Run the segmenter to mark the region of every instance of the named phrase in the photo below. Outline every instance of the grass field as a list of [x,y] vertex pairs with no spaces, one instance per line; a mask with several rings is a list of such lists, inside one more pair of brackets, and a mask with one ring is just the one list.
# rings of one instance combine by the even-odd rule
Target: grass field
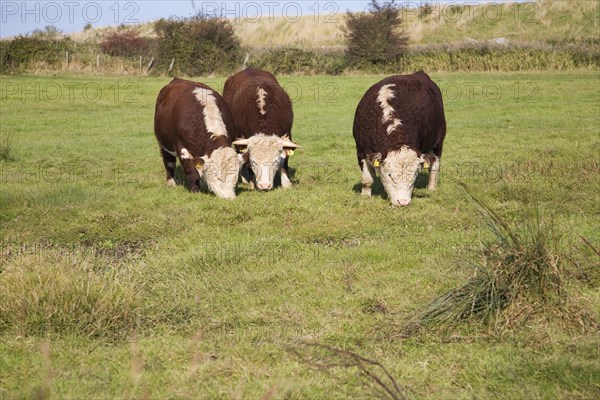
[[[222,201],[209,194],[191,194],[182,186],[168,190],[152,129],[155,97],[168,78],[129,78],[68,76],[2,76],[0,97],[2,146],[0,200],[1,251],[0,274],[0,399],[39,398],[371,398],[375,396],[355,368],[336,367],[325,372],[311,364],[327,361],[327,353],[299,343],[319,343],[350,350],[383,364],[410,398],[441,399],[480,398],[600,398],[599,334],[535,314],[516,329],[499,331],[468,325],[451,334],[434,332],[406,339],[400,334],[403,322],[432,298],[463,283],[473,273],[465,259],[467,251],[492,238],[476,210],[456,184],[462,182],[513,226],[519,226],[527,213],[536,208],[553,227],[560,248],[581,267],[568,266],[572,276],[567,287],[571,299],[600,320],[598,279],[574,279],[580,269],[599,265],[580,237],[600,248],[600,82],[597,71],[563,73],[449,73],[432,75],[444,94],[448,125],[439,191],[427,192],[419,183],[410,208],[391,208],[379,184],[372,199],[362,198],[351,127],[355,108],[361,96],[380,76],[280,78],[295,103],[294,140],[303,146],[291,159],[296,187],[264,193],[250,192],[240,184],[236,201]],[[209,78],[201,80],[220,90],[225,78]]]

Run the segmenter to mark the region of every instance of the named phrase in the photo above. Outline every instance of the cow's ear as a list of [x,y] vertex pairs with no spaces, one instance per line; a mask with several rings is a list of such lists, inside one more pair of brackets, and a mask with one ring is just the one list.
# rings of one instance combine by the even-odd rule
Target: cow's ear
[[371,154],[367,154],[366,159],[368,162],[376,168],[379,168],[382,162],[382,154],[380,153],[369,153]]
[[425,154],[421,154],[420,158],[419,156],[419,160],[420,166],[424,169],[429,169],[431,165],[435,162],[436,157],[433,155]]
[[203,168],[204,165],[206,160],[205,161],[205,157],[194,157],[192,160],[196,168],[199,169]]

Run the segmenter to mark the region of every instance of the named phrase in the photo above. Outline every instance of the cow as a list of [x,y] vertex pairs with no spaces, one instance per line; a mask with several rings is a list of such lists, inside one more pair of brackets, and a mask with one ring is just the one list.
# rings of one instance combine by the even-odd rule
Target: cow
[[358,162],[362,172],[362,195],[370,196],[376,170],[379,170],[382,183],[393,206],[408,206],[411,202],[411,197],[418,172],[424,167],[429,169],[429,177],[428,190],[435,190],[438,182],[443,143],[446,133],[446,126],[442,96],[438,87],[425,72],[420,71],[414,74],[390,76],[370,87],[358,105],[353,126],[353,134],[356,144]]
[[249,164],[248,177],[251,187],[256,187],[260,190],[269,190],[273,188],[276,172],[280,171],[282,188],[290,188],[292,184],[288,175],[288,160],[294,149],[300,147],[292,141],[292,136],[293,113],[291,101],[287,93],[279,84],[276,78],[269,72],[253,69],[246,69],[228,78],[224,85],[223,96],[233,114],[236,140],[232,143],[240,149],[247,150],[249,157]]
[[175,78],[160,91],[156,103],[154,129],[166,172],[167,186],[172,187],[176,186],[174,175],[176,164],[176,157],[178,157],[188,180],[191,192],[198,192],[201,188],[208,189],[220,198],[231,199],[236,197],[236,186],[240,169],[245,160],[243,155],[238,155],[232,145],[234,125],[231,114],[223,98],[215,91],[201,83]]

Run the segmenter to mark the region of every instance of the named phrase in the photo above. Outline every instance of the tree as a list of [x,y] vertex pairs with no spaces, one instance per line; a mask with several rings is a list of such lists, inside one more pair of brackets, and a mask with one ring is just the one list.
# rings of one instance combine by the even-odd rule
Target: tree
[[350,65],[373,64],[384,64],[395,60],[406,51],[408,38],[401,28],[403,21],[401,17],[401,8],[393,0],[379,4],[379,0],[371,0],[369,6],[369,13],[355,13],[348,11],[346,19],[346,25],[344,32],[347,44],[346,56]]

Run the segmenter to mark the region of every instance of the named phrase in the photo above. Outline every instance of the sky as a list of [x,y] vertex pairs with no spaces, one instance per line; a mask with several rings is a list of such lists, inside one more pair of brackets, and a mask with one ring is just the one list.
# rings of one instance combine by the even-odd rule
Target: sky
[[335,12],[360,11],[367,9],[368,1],[318,1],[314,0],[278,1],[263,0],[257,1],[232,1],[222,0],[208,1],[188,0],[166,1],[119,1],[115,0],[77,1],[70,0],[44,1],[0,0],[0,37],[4,38],[17,35],[30,33],[36,29],[43,29],[48,25],[54,25],[65,33],[80,32],[88,22],[95,26],[104,26],[147,22],[169,16],[188,17],[200,11],[207,15],[217,16],[222,13],[226,18],[242,18],[252,20],[258,16],[267,17],[285,17],[293,20],[296,16],[317,15],[327,15]]
[[[226,0],[205,1],[193,0],[162,1],[142,0],[137,1],[117,0],[78,1],[74,0],[40,1],[0,0],[0,38],[30,33],[36,29],[43,29],[48,25],[53,25],[65,33],[81,32],[88,22],[96,27],[103,26],[137,24],[171,16],[188,17],[200,12],[206,15],[251,20],[259,17],[284,17],[291,21],[300,16],[314,15],[324,17],[331,14],[349,11],[365,11],[368,7],[369,0],[338,1],[298,0],[293,1],[283,0],[234,1]],[[396,2],[415,8],[422,3],[427,3],[449,6],[457,3],[478,4],[478,1],[456,0],[401,0]]]

